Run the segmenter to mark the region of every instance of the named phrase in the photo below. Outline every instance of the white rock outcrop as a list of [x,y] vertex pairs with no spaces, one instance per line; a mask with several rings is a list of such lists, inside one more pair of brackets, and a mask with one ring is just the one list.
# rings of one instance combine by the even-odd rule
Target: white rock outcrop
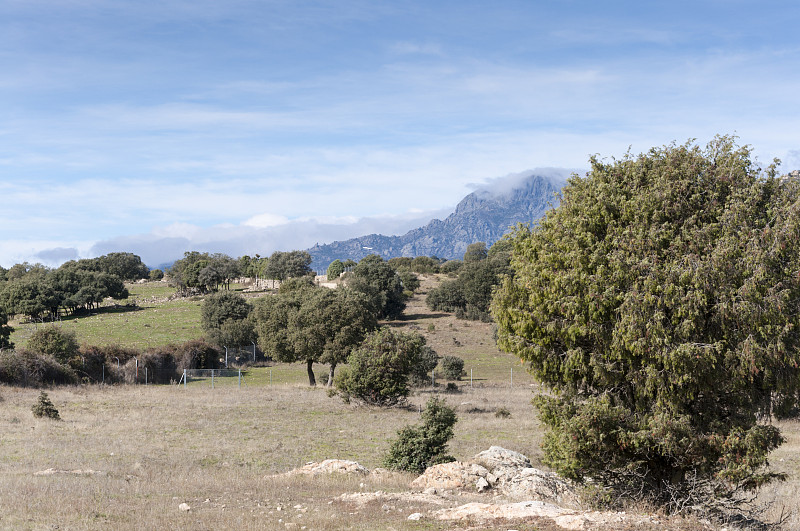
[[411,487],[423,490],[434,488],[438,491],[460,491],[481,492],[492,491],[515,500],[535,500],[574,507],[579,503],[573,484],[554,473],[542,471],[532,467],[529,459],[524,454],[493,445],[489,450],[483,451],[467,462],[451,462],[430,467],[420,476],[412,482]]

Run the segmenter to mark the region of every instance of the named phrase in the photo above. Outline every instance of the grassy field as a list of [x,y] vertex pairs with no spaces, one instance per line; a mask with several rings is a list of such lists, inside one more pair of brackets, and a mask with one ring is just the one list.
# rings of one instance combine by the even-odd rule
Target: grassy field
[[[267,476],[331,457],[355,460],[370,468],[378,466],[391,438],[400,426],[418,421],[418,407],[429,397],[426,392],[413,397],[409,408],[377,410],[344,405],[341,400],[328,397],[323,389],[281,385],[272,387],[180,388],[173,386],[141,386],[64,388],[49,391],[64,421],[35,420],[29,411],[39,392],[28,389],[1,389],[3,401],[0,420],[5,429],[0,448],[0,527],[7,529],[101,529],[105,528],[130,529],[272,529],[280,527],[278,505],[289,509],[298,504],[314,507],[301,521],[312,529],[341,528],[330,515],[347,513],[341,507],[328,505],[340,492],[359,492],[361,479],[340,479],[328,485],[301,479],[284,480]],[[537,426],[528,404],[530,391],[483,388],[451,396],[449,402],[457,407],[460,417],[451,453],[463,459],[495,443],[536,456],[538,451]],[[354,529],[375,529],[403,523],[413,507],[408,511],[387,516],[380,512],[359,522]],[[405,489],[412,476],[403,475],[388,481],[368,480],[370,490]],[[80,470],[85,474],[34,475],[50,468],[67,471]],[[496,418],[493,412],[502,405],[512,410],[511,419]],[[177,506],[184,501],[194,508],[190,514],[180,512]]]
[[[79,342],[91,345],[104,345],[115,344],[143,349],[150,347],[183,342],[201,337],[203,332],[200,325],[202,297],[175,298],[175,289],[162,282],[150,282],[141,284],[128,284],[130,298],[119,301],[107,301],[104,306],[88,315],[62,317],[62,327],[76,332]],[[31,323],[22,323],[18,321],[12,323],[15,329],[11,339],[17,346],[24,346],[28,338],[38,325]],[[233,285],[234,290],[241,287]]]
[[[358,506],[339,497],[345,492],[407,492],[411,474],[324,478],[275,476],[311,462],[334,458],[354,460],[371,469],[378,467],[399,427],[419,422],[419,410],[434,392],[430,387],[417,390],[405,408],[379,409],[347,405],[321,388],[308,388],[304,364],[281,364],[247,369],[241,388],[236,376],[216,379],[213,390],[209,379],[195,379],[187,386],[76,386],[47,390],[63,421],[35,419],[30,411],[40,391],[0,386],[0,529],[304,529],[478,529],[470,523],[448,524],[425,519],[412,523],[406,516],[432,508],[412,499]],[[464,357],[467,375],[472,368],[474,380],[461,379],[458,393],[442,394],[459,416],[449,453],[464,460],[494,444],[522,452],[541,468],[541,429],[530,401],[537,388],[517,360],[494,348],[491,324],[460,321],[447,314],[432,314],[424,305],[424,293],[435,281],[427,278],[419,295],[410,301],[405,318],[389,325],[423,334],[439,354]],[[771,457],[775,469],[789,473],[789,481],[765,488],[759,500],[773,503],[766,516],[774,521],[789,513],[783,529],[800,529],[796,492],[800,486],[800,423],[781,423],[787,442]],[[134,295],[143,309],[135,312],[168,330],[190,330],[186,316],[169,320],[167,315],[193,305],[196,315],[199,301],[168,301],[161,285],[145,285]],[[693,520],[661,519],[658,530],[708,529]],[[513,522],[513,529],[552,531],[556,527],[545,522]],[[469,495],[450,500],[453,505],[489,499]],[[110,313],[86,318],[102,317],[108,323],[121,314]],[[495,415],[499,407],[510,410],[510,418]],[[190,511],[180,511],[179,504],[188,503]],[[317,374],[327,371],[327,366],[317,366]],[[73,325],[89,327],[79,319]],[[100,325],[94,337],[103,337]]]

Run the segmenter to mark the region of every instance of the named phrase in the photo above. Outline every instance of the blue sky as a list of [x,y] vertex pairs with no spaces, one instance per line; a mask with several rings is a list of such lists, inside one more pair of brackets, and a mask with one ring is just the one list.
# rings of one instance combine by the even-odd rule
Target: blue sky
[[190,249],[261,255],[374,232],[399,233],[445,213],[466,194],[505,175],[539,167],[582,168],[594,153],[610,158],[693,137],[703,144],[718,133],[737,134],[765,164],[778,156],[785,171],[800,168],[800,40],[800,4],[794,1],[597,2],[593,1],[272,1],[162,0],[156,1],[0,0],[0,266],[26,261],[57,265],[64,260],[122,250],[138,253],[151,265],[177,258]]

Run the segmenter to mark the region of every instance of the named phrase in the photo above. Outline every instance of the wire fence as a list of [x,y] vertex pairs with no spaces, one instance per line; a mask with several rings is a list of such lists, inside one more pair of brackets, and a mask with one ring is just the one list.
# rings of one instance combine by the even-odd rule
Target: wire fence
[[[295,385],[307,382],[305,370],[294,364],[280,364],[272,367],[254,367],[203,369],[183,369],[178,376],[172,378],[170,383],[186,389],[190,387],[230,388],[247,386],[260,387],[279,385]],[[448,379],[441,372],[431,371],[426,383],[418,380],[413,388],[436,390],[456,386],[462,388],[501,387],[510,388],[531,386],[530,379],[524,369],[511,367],[505,379],[498,379],[495,371],[490,379],[474,368],[465,368],[458,380]],[[140,374],[135,383],[150,385],[158,379],[145,371]],[[327,373],[317,373],[317,383],[327,385]]]

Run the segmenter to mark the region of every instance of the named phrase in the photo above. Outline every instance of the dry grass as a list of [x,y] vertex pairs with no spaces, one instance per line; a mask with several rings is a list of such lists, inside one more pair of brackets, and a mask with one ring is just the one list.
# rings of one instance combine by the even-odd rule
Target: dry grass
[[[326,480],[271,478],[267,476],[328,458],[353,459],[370,468],[379,466],[389,440],[401,426],[418,421],[418,407],[428,398],[425,393],[412,397],[410,408],[383,410],[348,406],[319,389],[291,386],[236,388],[180,388],[175,386],[57,388],[48,392],[64,421],[35,420],[30,410],[39,393],[29,389],[3,388],[0,392],[4,400],[0,420],[4,428],[0,460],[0,528],[41,529],[57,525],[62,529],[150,529],[167,527],[201,529],[272,529],[289,515],[313,529],[342,527],[342,507],[332,499],[343,492],[366,490],[398,490],[406,488],[410,475],[383,481],[346,478]],[[449,399],[460,414],[451,453],[463,459],[495,443],[536,456],[538,450],[537,431],[526,390],[475,389]],[[362,516],[356,529],[373,529],[403,523],[414,507],[402,507]],[[33,475],[46,469],[96,471],[97,475]],[[497,419],[493,413],[502,404],[512,411],[511,419]],[[187,515],[177,508],[184,501],[194,508]],[[303,513],[292,508],[299,503],[308,509]]]

